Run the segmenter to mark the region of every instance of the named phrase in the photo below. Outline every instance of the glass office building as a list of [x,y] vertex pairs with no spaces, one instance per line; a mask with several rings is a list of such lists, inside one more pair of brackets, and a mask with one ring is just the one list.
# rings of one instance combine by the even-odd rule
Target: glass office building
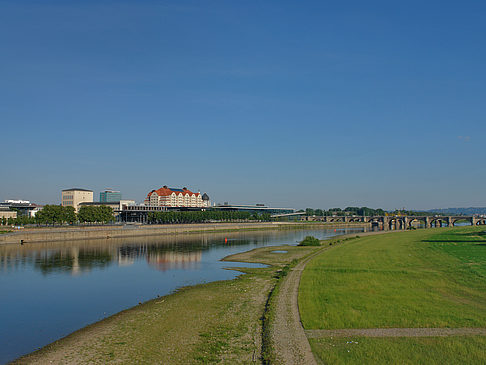
[[122,200],[122,196],[121,192],[112,190],[106,190],[102,192],[100,192],[100,202],[104,203],[115,202],[120,202],[118,201]]

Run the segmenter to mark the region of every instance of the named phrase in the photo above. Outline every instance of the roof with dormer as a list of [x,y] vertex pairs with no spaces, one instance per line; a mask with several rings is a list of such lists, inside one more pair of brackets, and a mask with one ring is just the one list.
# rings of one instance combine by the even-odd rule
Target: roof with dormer
[[151,198],[150,197],[154,192],[158,194],[160,196],[169,196],[173,194],[174,192],[177,196],[178,195],[182,193],[184,196],[187,195],[193,195],[197,196],[201,194],[199,193],[195,193],[191,191],[184,187],[185,188],[170,188],[166,186],[163,187],[156,190],[153,190],[148,193],[147,198]]

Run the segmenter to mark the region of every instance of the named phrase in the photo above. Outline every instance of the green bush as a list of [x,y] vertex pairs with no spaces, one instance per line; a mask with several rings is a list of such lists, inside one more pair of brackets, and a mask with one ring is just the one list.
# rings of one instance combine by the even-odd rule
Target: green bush
[[320,240],[312,236],[308,236],[304,238],[304,240],[299,243],[299,246],[320,246]]

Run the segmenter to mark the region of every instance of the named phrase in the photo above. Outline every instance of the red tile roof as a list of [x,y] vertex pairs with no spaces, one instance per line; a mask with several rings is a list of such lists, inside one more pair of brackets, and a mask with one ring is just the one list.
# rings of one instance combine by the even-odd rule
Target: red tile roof
[[160,196],[169,196],[173,193],[177,194],[178,196],[181,192],[184,196],[187,195],[191,195],[195,194],[197,196],[201,194],[199,193],[194,193],[187,189],[188,188],[180,189],[172,189],[167,187],[163,187],[156,190],[154,190],[150,191],[147,196],[147,199],[149,199],[151,194],[155,192]]

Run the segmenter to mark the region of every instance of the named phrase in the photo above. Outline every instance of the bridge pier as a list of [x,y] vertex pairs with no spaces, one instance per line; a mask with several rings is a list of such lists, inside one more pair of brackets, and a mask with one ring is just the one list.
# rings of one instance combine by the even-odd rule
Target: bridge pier
[[448,227],[453,227],[454,223],[453,218],[449,216],[448,218],[447,216],[447,221]]
[[390,218],[385,216],[384,218],[383,216],[383,230],[390,230]]

